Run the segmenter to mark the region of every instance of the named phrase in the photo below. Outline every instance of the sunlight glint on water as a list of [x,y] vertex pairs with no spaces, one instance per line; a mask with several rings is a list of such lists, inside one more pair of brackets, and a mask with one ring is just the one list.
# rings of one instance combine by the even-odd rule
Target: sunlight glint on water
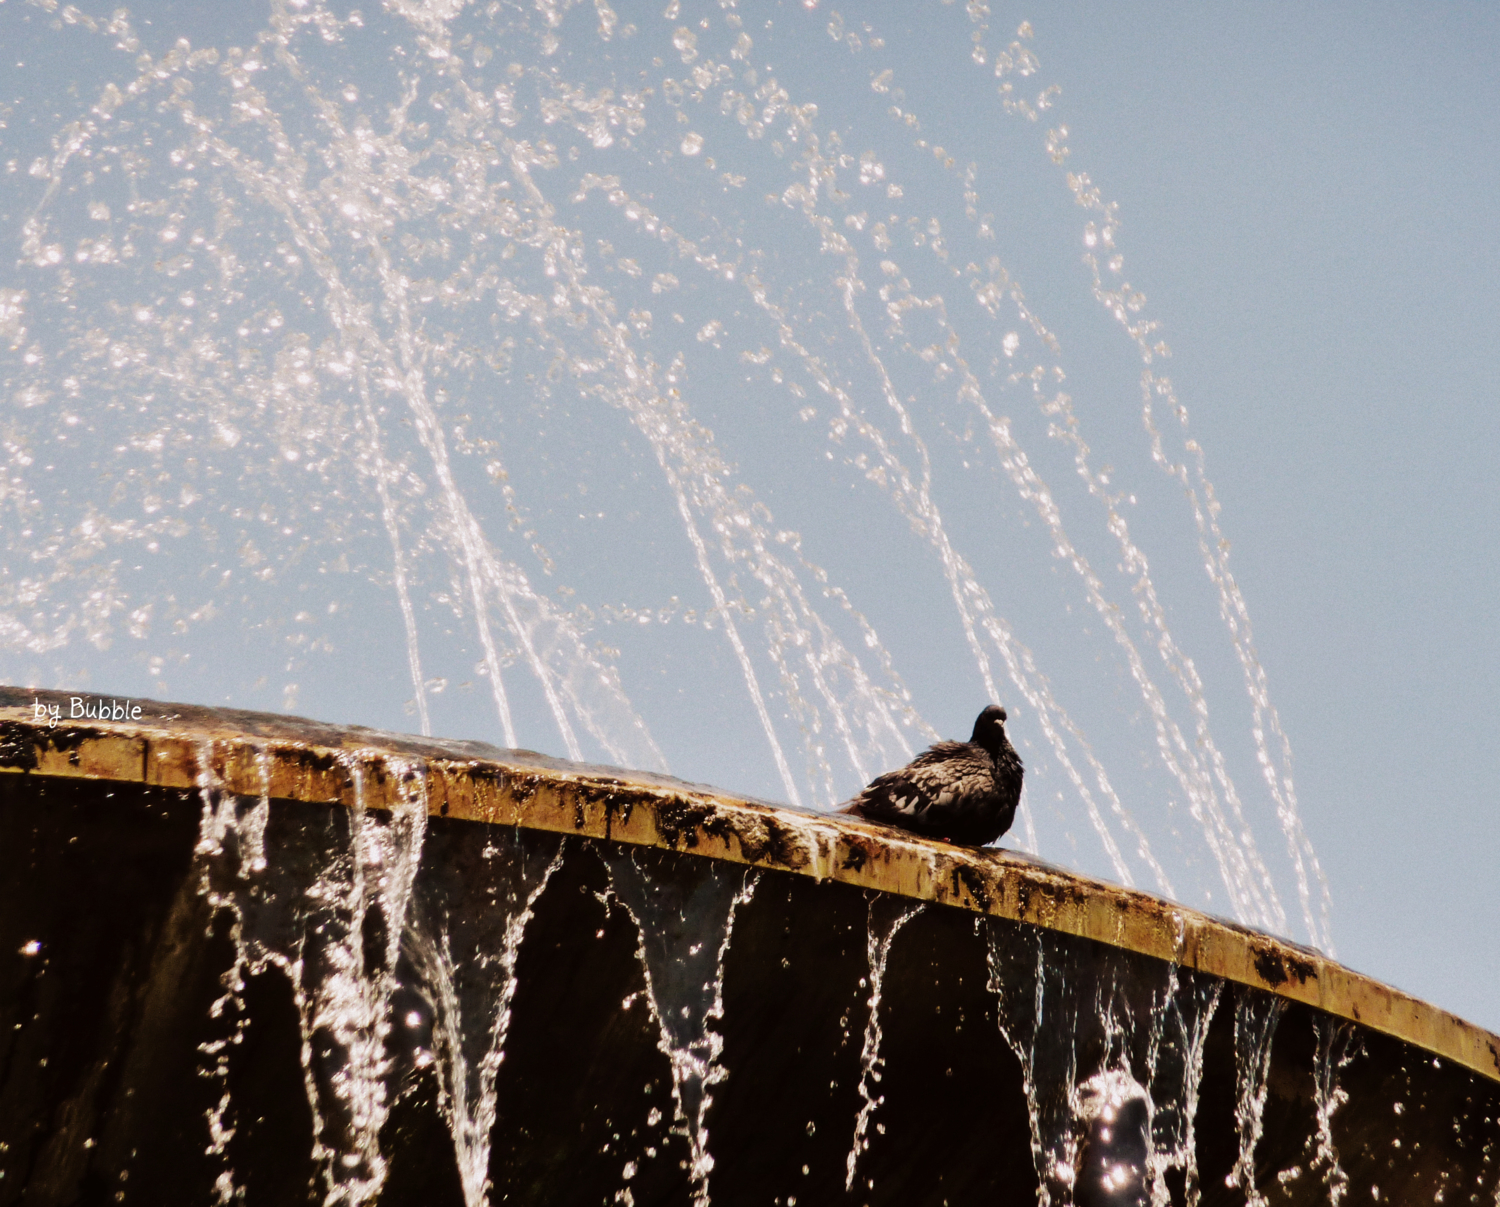
[[[392,4],[368,13],[326,3],[274,4],[259,31],[213,46],[71,11],[46,38],[106,81],[53,125],[20,229],[18,283],[1,296],[8,468],[0,636],[10,679],[71,686],[89,674],[211,702],[366,710],[353,719],[453,732],[712,779],[823,809],[977,710],[982,695],[1007,702],[1029,775],[1019,843],[1041,855],[1286,931],[1279,881],[1294,886],[1307,938],[1329,948],[1325,888],[1299,819],[1287,745],[1256,656],[1200,447],[1153,408],[1186,422],[1143,299],[1120,274],[1119,215],[1040,117],[1056,106],[1026,28],[997,38],[982,7],[933,9],[958,68],[985,86],[999,163],[945,150],[964,140],[890,30],[796,6],[767,23],[717,5],[628,20],[607,8]],[[1137,360],[1118,372],[1145,405],[1113,469],[1099,450],[1119,440],[1106,399],[1063,389],[1102,356],[1028,301],[996,199],[1024,165],[1053,174],[1059,209],[1082,207],[1083,292],[1122,328]],[[1183,585],[1179,539],[1212,586]],[[1268,854],[1267,825],[1282,831],[1285,859]]]
[[[213,911],[228,914],[235,961],[222,978],[225,990],[211,1013],[232,1020],[236,1038],[251,1024],[243,997],[247,979],[277,968],[290,981],[301,1032],[302,1072],[313,1124],[312,1155],[321,1175],[324,1204],[353,1206],[378,1201],[388,1170],[378,1139],[389,1110],[391,1003],[427,820],[425,788],[417,769],[387,759],[385,771],[402,786],[404,801],[390,813],[365,811],[363,795],[365,764],[358,756],[346,761],[356,797],[344,825],[311,817],[300,823],[295,852],[268,868],[264,848],[269,801],[249,802],[221,790],[214,777],[211,746],[200,753],[199,789],[204,807],[197,850],[202,888]],[[230,1039],[204,1045],[223,1093],[208,1119],[212,1152],[223,1155],[235,1129],[227,1072]],[[221,1203],[237,1201],[233,1170],[226,1168],[216,1187]]]
[[857,1175],[860,1156],[869,1147],[868,1132],[872,1115],[885,1098],[879,1091],[883,1063],[880,1049],[883,1035],[879,1017],[882,987],[893,941],[900,929],[923,908],[923,904],[890,897],[871,895],[868,908],[867,939],[868,977],[861,980],[861,988],[869,988],[866,1003],[869,1013],[866,1024],[861,1054],[861,1072],[858,1089],[862,1102],[855,1120],[853,1136],[846,1164],[845,1188],[852,1191]]
[[709,1183],[714,1164],[706,1121],[715,1085],[727,1075],[720,1062],[724,1039],[715,1024],[723,1017],[723,984],[725,960],[732,937],[736,910],[752,898],[758,873],[730,863],[683,856],[673,880],[652,876],[638,864],[635,851],[626,846],[606,857],[612,894],[630,915],[638,933],[638,952],[651,1009],[659,1030],[659,1048],[670,1062],[676,1121],[690,1148],[689,1174],[695,1207],[709,1207]]
[[[564,857],[564,839],[553,839],[551,850],[527,851],[517,831],[498,829],[489,836],[482,852],[482,876],[475,878],[468,866],[434,865],[424,887],[416,921],[408,932],[405,953],[432,1017],[433,1051],[416,1057],[435,1061],[441,1089],[439,1105],[452,1135],[466,1207],[482,1207],[488,1200],[491,1137],[497,1116],[497,1078],[504,1055],[518,979],[516,966],[525,932],[537,902]],[[484,900],[483,908],[467,908],[476,898]]]

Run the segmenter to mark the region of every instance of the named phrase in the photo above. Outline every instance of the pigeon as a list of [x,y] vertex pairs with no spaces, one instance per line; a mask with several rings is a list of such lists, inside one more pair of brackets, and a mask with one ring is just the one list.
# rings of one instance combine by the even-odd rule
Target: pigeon
[[1023,763],[1005,734],[1006,710],[991,704],[979,714],[969,743],[946,741],[935,743],[906,766],[877,777],[863,791],[839,808],[840,813],[886,824],[960,845],[983,846],[995,841],[1010,828],[1019,801],[1023,777]]

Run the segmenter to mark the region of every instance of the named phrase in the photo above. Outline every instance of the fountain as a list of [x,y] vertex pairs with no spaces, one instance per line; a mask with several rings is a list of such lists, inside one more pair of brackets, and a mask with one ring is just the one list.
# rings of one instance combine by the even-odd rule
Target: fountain
[[[0,28],[29,84],[10,111],[1,222],[16,255],[0,288],[6,476],[0,488],[0,679],[6,679],[6,806],[0,1198],[216,1201],[837,1201],[1260,1202],[1495,1195],[1492,1037],[1336,965],[1324,888],[1205,463],[1164,364],[1170,351],[1125,272],[1118,212],[1072,156],[1027,25],[1002,29],[982,4],[937,7],[921,36],[807,3],[769,14],[672,0],[650,18],[595,5],[274,0],[265,11],[94,10],[38,0],[0,6]],[[1005,701],[1029,776],[1013,852],[974,854],[889,838],[819,813],[930,740],[956,698]],[[340,725],[280,720],[245,708],[312,711]]]
[[483,746],[146,701],[142,720],[53,723],[36,716],[65,695],[0,690],[0,1201],[420,1203],[1007,1202],[1074,1204],[1493,1202],[1500,1180],[1500,1038],[1348,970],[1318,952],[1010,851],[961,849],[858,822],[733,797],[681,781]]

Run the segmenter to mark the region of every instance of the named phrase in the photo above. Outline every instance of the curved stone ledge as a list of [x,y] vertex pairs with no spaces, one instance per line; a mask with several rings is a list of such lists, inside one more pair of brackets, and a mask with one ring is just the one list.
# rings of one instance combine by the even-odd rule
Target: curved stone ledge
[[[1030,924],[1153,957],[1296,1001],[1397,1038],[1500,1082],[1500,1038],[1430,1004],[1350,970],[1318,952],[1146,894],[1093,879],[1002,849],[971,850],[915,837],[881,826],[736,797],[668,777],[575,763],[472,743],[426,739],[286,717],[143,701],[139,721],[67,720],[72,695],[0,687],[0,771],[45,777],[93,779],[180,789],[211,786],[243,796],[382,809],[424,797],[429,814],[658,848],[838,882]],[[58,705],[61,719],[52,724],[38,719],[38,706]]]

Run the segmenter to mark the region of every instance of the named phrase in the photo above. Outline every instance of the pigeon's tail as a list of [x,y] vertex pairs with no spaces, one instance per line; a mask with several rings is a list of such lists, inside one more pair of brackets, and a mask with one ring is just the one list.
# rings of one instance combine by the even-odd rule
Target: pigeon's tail
[[862,795],[850,799],[837,806],[833,811],[838,814],[860,817],[864,816],[861,806],[863,802]]

